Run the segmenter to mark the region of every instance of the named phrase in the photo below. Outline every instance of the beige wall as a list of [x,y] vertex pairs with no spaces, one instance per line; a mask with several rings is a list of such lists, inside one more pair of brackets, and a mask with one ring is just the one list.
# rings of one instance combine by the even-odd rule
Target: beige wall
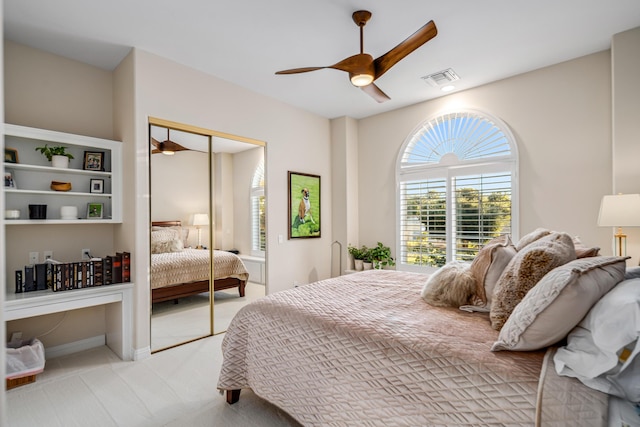
[[[74,61],[14,43],[5,40],[4,47],[4,86],[5,122],[10,123],[103,138],[112,138],[112,100],[113,82],[111,73]],[[9,276],[5,286],[8,292],[14,292],[14,280],[10,272],[23,268],[28,262],[28,251],[54,250],[54,258],[61,261],[79,260],[81,248],[90,248],[95,255],[104,255],[114,251],[113,225],[77,226],[66,225],[62,226],[14,226],[6,227],[6,243],[11,250],[6,252],[6,271]],[[73,311],[66,315],[60,314],[7,322],[7,333],[21,331],[25,337],[37,336],[48,331],[60,321],[60,326],[48,335],[41,337],[41,342],[48,347],[105,334],[104,307],[96,307]]]
[[[640,168],[637,163],[640,156],[640,81],[640,28],[638,28],[615,35],[612,42],[613,101],[613,183],[609,194],[624,193],[640,193]],[[627,244],[627,253],[633,257],[627,264],[638,265],[638,258],[640,254],[640,228],[632,228],[626,227],[622,230],[628,235]]]
[[[6,252],[5,246],[4,223],[4,214],[0,219],[0,270],[6,270],[4,256]],[[4,381],[0,388],[0,426],[7,425],[6,408],[6,401],[5,394],[6,382]],[[4,307],[5,293],[3,290],[6,286],[4,277],[0,273],[0,307]],[[0,352],[0,378],[5,378],[5,352]],[[3,58],[4,46],[0,44],[0,81],[4,81],[3,77],[4,73]],[[0,117],[4,117],[4,84],[0,88]],[[5,327],[0,327],[0,342],[6,342],[5,331]],[[0,197],[0,212],[4,212],[4,197]],[[3,131],[0,131],[1,139],[0,148],[4,149],[4,138]],[[4,315],[3,310],[0,310],[0,325],[4,325]],[[0,172],[4,173],[4,166],[0,163]],[[3,24],[0,19],[0,33],[3,29]],[[0,0],[0,9],[3,8],[3,0]]]
[[609,248],[609,231],[598,227],[596,223],[601,196],[609,192],[611,185],[611,108],[610,57],[609,50],[427,102],[368,118],[359,121],[359,228],[360,243],[370,245],[379,240],[395,247],[395,170],[400,147],[416,126],[434,114],[455,108],[480,110],[502,119],[509,126],[517,141],[519,152],[520,178],[520,233],[524,234],[539,226],[580,235],[585,243]]
[[[123,65],[133,70],[135,87],[132,99],[123,99],[124,105],[133,102],[135,110],[131,120],[125,118],[116,131],[123,139],[126,146],[133,148],[139,160],[133,168],[126,168],[125,181],[133,184],[135,194],[126,194],[124,218],[127,224],[135,224],[136,233],[129,235],[122,234],[121,239],[134,246],[137,258],[143,260],[148,258],[148,244],[144,233],[148,223],[148,174],[143,156],[148,150],[147,119],[151,116],[259,140],[267,142],[267,180],[268,184],[267,229],[268,234],[267,287],[269,293],[293,287],[293,282],[307,283],[329,276],[329,249],[331,232],[330,167],[329,121],[160,57],[135,49]],[[287,170],[300,171],[320,175],[323,179],[323,238],[287,241]],[[149,344],[148,267],[142,262],[135,263],[136,297],[134,351],[143,351]],[[115,92],[124,94],[117,78]],[[284,243],[278,243],[278,235],[284,236]]]

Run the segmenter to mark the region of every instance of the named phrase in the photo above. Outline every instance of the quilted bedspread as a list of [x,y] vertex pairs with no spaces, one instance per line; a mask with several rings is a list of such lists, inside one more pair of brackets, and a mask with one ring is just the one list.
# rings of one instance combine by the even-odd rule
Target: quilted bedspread
[[[209,250],[185,249],[181,251],[156,254],[151,254],[151,284],[154,289],[187,282],[209,280]],[[249,275],[241,259],[232,252],[214,250],[214,279],[232,277],[247,281]]]
[[[244,307],[236,316],[227,331],[222,346],[224,357],[218,384],[220,390],[250,388],[258,395],[286,411],[305,426],[435,426],[536,425],[536,417],[545,425],[603,425],[606,418],[606,396],[568,378],[560,378],[543,361],[545,352],[490,352],[498,333],[491,328],[487,313],[469,313],[451,308],[436,308],[425,303],[419,295],[427,276],[413,273],[372,270],[327,280],[270,295]],[[536,405],[538,401],[548,404],[546,408]]]

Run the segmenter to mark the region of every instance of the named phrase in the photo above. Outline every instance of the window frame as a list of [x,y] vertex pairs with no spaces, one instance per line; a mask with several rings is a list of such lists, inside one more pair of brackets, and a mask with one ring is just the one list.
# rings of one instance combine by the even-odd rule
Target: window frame
[[262,214],[264,215],[265,227],[266,229],[266,198],[264,185],[265,179],[265,172],[264,157],[257,166],[252,179],[252,184],[250,194],[251,220],[251,255],[264,258],[266,255],[266,245],[267,247],[266,230],[264,237],[264,250],[259,249],[261,241],[260,236],[260,210],[259,206],[261,197],[264,201]]
[[[511,173],[511,234],[513,239],[517,240],[519,233],[519,174],[518,153],[516,141],[508,125],[498,118],[482,111],[469,109],[458,109],[448,111],[440,111],[428,117],[417,125],[408,135],[399,150],[396,163],[396,269],[403,271],[409,271],[427,273],[435,271],[438,267],[407,264],[402,262],[403,244],[402,232],[404,219],[402,215],[403,190],[402,186],[404,182],[411,181],[440,179],[445,181],[446,189],[446,262],[452,261],[453,248],[456,243],[452,235],[451,222],[453,206],[451,201],[452,177],[496,173]],[[443,155],[439,162],[417,164],[403,163],[410,145],[418,134],[429,128],[430,123],[447,116],[462,116],[472,116],[492,123],[504,136],[510,148],[511,153],[507,155],[499,155],[467,160],[453,159]]]

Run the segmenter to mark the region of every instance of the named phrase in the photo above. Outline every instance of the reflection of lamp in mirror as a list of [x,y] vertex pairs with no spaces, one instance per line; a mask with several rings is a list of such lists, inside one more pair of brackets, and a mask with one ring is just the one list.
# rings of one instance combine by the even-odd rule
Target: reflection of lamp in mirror
[[209,224],[209,218],[208,214],[204,213],[196,213],[195,215],[194,213],[193,221],[192,225],[196,226],[196,228],[198,232],[198,244],[195,249],[203,249],[203,247],[201,243],[201,226],[208,226]]
[[598,225],[603,226],[618,227],[615,235],[616,245],[616,255],[621,256],[626,255],[626,234],[623,233],[621,227],[635,227],[640,226],[640,194],[619,194],[615,195],[605,195],[602,200],[598,220]]

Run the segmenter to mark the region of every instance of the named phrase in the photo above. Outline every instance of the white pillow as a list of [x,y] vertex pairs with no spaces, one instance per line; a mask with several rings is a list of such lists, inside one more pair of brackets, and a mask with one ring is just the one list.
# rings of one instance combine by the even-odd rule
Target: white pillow
[[624,398],[633,402],[640,402],[640,319],[640,279],[630,279],[620,283],[596,303],[587,315],[569,335],[566,346],[559,348],[554,356],[555,367],[558,374],[577,378],[586,385],[597,390]]
[[491,351],[507,350],[528,351],[544,348],[561,340],[577,325],[599,299],[624,278],[626,263],[624,257],[605,257],[600,256],[578,259],[551,270],[532,288],[515,308],[501,330],[497,341],[492,346]]

